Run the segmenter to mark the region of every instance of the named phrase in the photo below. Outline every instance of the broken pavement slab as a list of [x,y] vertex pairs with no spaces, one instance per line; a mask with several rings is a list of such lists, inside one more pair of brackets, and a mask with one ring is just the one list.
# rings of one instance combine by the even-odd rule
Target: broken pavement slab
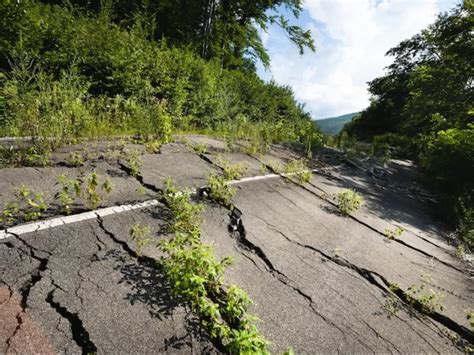
[[[2,258],[0,273],[1,284],[13,285],[15,294],[21,295],[22,312],[32,319],[39,332],[47,336],[47,342],[55,351],[63,353],[96,352],[100,353],[123,352],[164,352],[168,353],[217,352],[200,328],[198,320],[180,301],[171,297],[169,286],[159,268],[152,259],[137,256],[133,248],[133,243],[127,235],[129,225],[121,225],[121,234],[117,236],[106,228],[107,223],[120,223],[121,218],[109,216],[101,220],[89,221],[24,235],[0,243],[0,252],[5,253],[5,249],[15,249],[7,265]],[[8,265],[24,264],[23,259],[30,260],[30,279],[24,280],[24,269],[10,270]],[[152,211],[142,211],[137,219],[157,221],[156,208]],[[0,345],[9,344],[9,337],[0,340]],[[135,220],[131,216],[128,222]],[[19,329],[24,328],[21,322]]]

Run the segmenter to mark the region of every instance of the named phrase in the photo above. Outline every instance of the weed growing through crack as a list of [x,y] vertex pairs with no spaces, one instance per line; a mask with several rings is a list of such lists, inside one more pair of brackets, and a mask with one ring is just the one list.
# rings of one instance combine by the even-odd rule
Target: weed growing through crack
[[[402,291],[406,298],[406,301],[413,307],[417,307],[421,308],[421,311],[425,313],[432,313],[438,310],[442,311],[444,308],[444,295],[433,290],[429,286],[432,282],[431,275],[425,274],[420,275],[420,284],[412,284],[406,291]],[[399,284],[390,284],[390,294],[384,307],[387,311],[391,309],[395,310],[394,315],[400,309],[398,300],[394,293],[401,291]]]
[[113,187],[111,182],[108,178],[101,182],[97,173],[93,171],[86,179],[84,183],[77,179],[71,179],[66,175],[61,175],[57,177],[58,182],[61,186],[61,189],[55,196],[62,206],[64,213],[69,214],[72,212],[72,207],[76,201],[77,198],[80,198],[85,206],[89,209],[94,210],[100,206],[104,198],[112,192]]
[[384,234],[387,238],[392,240],[396,238],[401,236],[405,230],[402,228],[397,226],[395,229],[388,229],[388,228],[384,230]]
[[18,203],[16,202],[7,202],[4,207],[4,208],[0,217],[0,222],[1,222],[6,225],[10,225],[15,223],[15,222],[19,216],[20,212],[20,207]]
[[304,159],[295,159],[288,162],[284,164],[278,161],[274,160],[269,161],[267,164],[272,170],[278,173],[283,175],[294,182],[300,184],[307,182],[311,179],[312,173],[309,169],[306,164],[308,160]]
[[386,301],[383,307],[384,309],[387,313],[389,318],[392,316],[396,316],[398,313],[401,307],[401,303],[397,296],[395,294],[396,291],[400,289],[399,285],[395,283],[391,283],[389,287],[389,293],[387,297]]
[[468,320],[471,330],[474,331],[474,312],[473,310],[470,310],[466,311],[466,319]]
[[342,191],[333,195],[333,197],[337,202],[339,211],[344,215],[348,215],[352,212],[357,211],[361,206],[363,202],[363,199],[361,195],[355,191],[350,189],[346,189]]
[[42,215],[48,208],[48,206],[44,200],[43,193],[39,192],[33,192],[26,186],[22,185],[16,193],[17,200],[23,201],[26,206],[24,210],[24,217],[26,221],[30,221],[39,219]]
[[424,274],[420,276],[420,281],[421,281],[419,285],[414,284],[408,288],[406,293],[412,301],[412,303],[416,301],[420,303],[424,312],[432,313],[439,309],[441,312],[444,308],[444,296],[440,293],[435,292],[434,290],[428,287],[430,283],[432,283],[431,275]]
[[143,163],[143,162],[140,157],[140,151],[136,150],[129,150],[125,152],[125,159],[130,170],[130,174],[134,177],[136,177],[139,175],[141,167]]
[[153,140],[145,143],[145,148],[148,153],[153,154],[159,153],[160,150],[162,145],[162,142],[158,140]]
[[208,153],[207,152],[207,145],[203,144],[191,144],[190,146],[193,151],[200,155]]
[[283,169],[288,178],[292,179],[292,180],[302,184],[309,181],[312,176],[312,172],[308,168],[306,164],[308,160],[304,159],[296,159],[298,160],[293,160],[284,165]]
[[43,192],[35,192],[25,185],[21,185],[15,192],[16,201],[11,201],[6,203],[0,217],[0,222],[6,225],[14,224],[17,220],[32,221],[40,219],[47,210],[49,205],[44,201]]
[[209,332],[211,338],[219,339],[229,353],[267,353],[267,341],[259,334],[254,322],[256,318],[246,312],[252,302],[245,291],[234,285],[226,286],[223,279],[225,270],[232,262],[232,258],[226,257],[219,261],[215,258],[212,247],[201,243],[201,218],[202,206],[192,203],[189,190],[179,191],[170,179],[166,179],[165,184],[164,198],[173,215],[170,228],[174,231],[174,238],[160,242],[160,246],[166,256],[161,259],[165,272],[173,287],[173,293],[185,298],[190,304],[193,310],[199,314],[202,324]]
[[223,173],[224,179],[229,180],[233,180],[240,179],[242,176],[248,169],[248,165],[244,162],[243,162],[232,164],[227,160],[220,156],[218,156],[217,161],[218,165],[223,169]]
[[202,222],[201,213],[204,207],[200,204],[193,204],[190,199],[191,193],[189,190],[178,190],[170,178],[165,180],[165,186],[164,197],[168,206],[172,212],[173,218],[171,225],[171,229],[175,232],[180,232],[192,235],[196,235],[200,233],[200,225]]
[[228,184],[228,180],[226,180],[224,176],[219,176],[215,174],[210,174],[207,180],[208,194],[210,199],[224,206],[230,206],[233,198],[236,192],[235,188]]
[[84,165],[85,164],[85,160],[83,155],[79,152],[71,152],[66,159],[66,162],[67,166],[74,167],[79,167]]
[[136,248],[138,257],[139,256],[141,256],[143,248],[147,246],[151,243],[152,240],[150,227],[148,225],[144,225],[137,223],[136,223],[130,227],[129,232],[130,237],[135,241]]

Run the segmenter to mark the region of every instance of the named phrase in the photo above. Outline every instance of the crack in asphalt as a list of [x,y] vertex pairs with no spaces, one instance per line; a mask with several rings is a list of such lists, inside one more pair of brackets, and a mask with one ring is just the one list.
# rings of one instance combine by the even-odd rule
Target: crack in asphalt
[[[11,346],[11,342],[15,337],[19,330],[20,330],[23,323],[23,319],[22,316],[25,312],[24,308],[21,307],[21,309],[15,316],[15,318],[17,322],[17,324],[13,333],[12,334],[6,341],[7,348],[6,349],[5,354],[7,354]],[[13,291],[10,286],[7,286],[8,290],[9,290],[10,294],[8,298],[10,300],[13,296]]]
[[92,354],[97,353],[97,348],[93,341],[90,338],[90,336],[78,314],[70,311],[64,306],[58,302],[54,300],[54,293],[56,289],[52,289],[54,290],[49,291],[47,296],[46,301],[61,317],[65,319],[69,322],[72,335],[74,341],[78,345],[82,352],[82,354]]
[[[392,283],[387,280],[384,276],[374,271],[360,267],[339,256],[332,256],[310,245],[303,244],[288,237],[276,227],[264,220],[263,220],[269,227],[277,232],[287,240],[287,241],[300,247],[309,249],[317,253],[326,259],[340,266],[353,270],[371,284],[377,287],[386,295],[391,294],[390,287]],[[474,334],[469,329],[446,316],[437,312],[425,312],[422,304],[417,300],[412,298],[403,290],[399,288],[393,292],[407,307],[412,307],[421,314],[422,314],[436,321],[457,334],[470,343],[474,343]],[[377,278],[381,281],[380,283]]]
[[[317,194],[303,185],[285,176],[266,163],[259,159],[254,157],[257,161],[264,165],[270,171],[278,175],[284,179],[303,189],[313,195],[337,208],[338,206],[336,203]],[[437,261],[444,265],[453,269],[460,272],[464,272],[463,270],[428,253],[420,249],[410,245],[399,239],[394,239],[394,241],[408,248],[420,253]],[[360,224],[382,236],[385,237],[384,233],[373,227],[369,224],[363,221],[352,215],[347,216]],[[310,182],[308,184],[326,194],[326,192]],[[323,176],[327,177],[336,178],[330,175],[322,174]],[[427,242],[436,246],[437,245],[428,241]],[[442,249],[441,247],[437,246],[437,247]],[[424,240],[421,236],[420,238]]]
[[268,268],[271,275],[279,281],[279,282],[292,289],[296,292],[308,302],[310,307],[313,312],[327,323],[331,325],[341,332],[344,338],[346,337],[343,329],[323,316],[320,312],[317,311],[315,302],[313,301],[312,297],[303,292],[301,289],[293,285],[290,279],[283,273],[276,268],[261,248],[246,238],[246,230],[242,221],[242,213],[236,206],[229,212],[230,222],[230,232],[235,231],[238,236],[238,243],[241,248],[246,249],[258,256]]
[[144,182],[144,178],[141,174],[137,174],[135,177],[132,173],[132,169],[125,164],[122,163],[120,159],[118,159],[117,162],[119,168],[130,176],[135,178],[142,186],[156,193],[162,194],[162,190],[156,187],[155,185]]
[[[440,259],[435,256],[428,253],[423,250],[408,244],[402,240],[396,238],[391,241],[393,241],[424,255],[435,260],[440,263],[446,266],[462,273],[465,271],[461,269],[454,265]],[[384,233],[380,231],[376,228],[367,223],[352,215],[348,215],[348,217],[360,224],[382,236],[386,237]],[[332,201],[324,198],[314,192],[303,185],[295,184],[311,194],[328,203],[337,208],[339,206]],[[307,183],[316,188],[318,188],[311,183]]]
[[42,251],[50,256],[47,258],[42,258],[36,255],[35,253],[38,249],[29,244],[24,240],[17,235],[16,234],[12,234],[21,244],[25,246],[28,251],[28,255],[33,259],[39,262],[39,266],[35,268],[30,277],[21,287],[19,291],[21,295],[21,306],[24,312],[28,306],[28,298],[32,288],[39,282],[40,282],[43,276],[43,272],[47,270],[49,259],[52,253]]

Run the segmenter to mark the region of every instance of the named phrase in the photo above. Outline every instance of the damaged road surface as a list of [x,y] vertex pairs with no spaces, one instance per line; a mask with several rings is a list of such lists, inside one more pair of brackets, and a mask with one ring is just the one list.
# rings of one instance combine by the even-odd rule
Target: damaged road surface
[[[175,143],[163,146],[159,154],[142,154],[143,165],[138,176],[131,176],[127,161],[114,157],[87,162],[80,170],[59,165],[52,168],[28,168],[28,174],[22,174],[22,168],[0,169],[0,201],[3,205],[13,196],[8,188],[17,186],[19,181],[34,187],[44,186],[47,201],[54,201],[55,180],[42,178],[55,171],[81,177],[95,169],[102,176],[109,176],[117,188],[100,207],[115,206],[157,198],[168,175],[181,187],[203,187],[209,173],[220,173],[222,156],[233,163],[244,162],[249,167],[242,182],[235,182],[234,210],[204,200],[203,242],[212,245],[218,258],[233,256],[235,262],[225,273],[226,284],[236,284],[247,292],[253,301],[250,312],[259,318],[258,329],[271,343],[269,348],[272,353],[281,353],[291,348],[297,353],[461,353],[472,348],[473,334],[465,315],[474,309],[474,287],[469,264],[460,260],[442,234],[428,226],[436,224],[426,212],[419,218],[400,217],[395,207],[389,215],[387,194],[397,195],[396,207],[403,211],[405,205],[414,209],[411,197],[390,190],[388,183],[378,190],[368,177],[354,178],[341,174],[314,173],[309,183],[300,185],[274,174],[265,177],[265,158],[287,161],[295,154],[280,147],[257,159],[239,152],[226,153],[224,142],[207,137],[189,136],[191,143],[207,144],[207,153],[197,153],[183,144]],[[106,215],[97,211],[82,221],[80,213],[71,223],[51,223],[51,228],[20,233],[21,227],[7,229],[0,238],[0,353],[84,354],[89,353],[218,353],[221,349],[200,326],[200,320],[179,297],[174,296],[159,263],[161,254],[155,244],[169,236],[166,226],[170,216],[166,206],[155,200],[152,206],[134,209],[128,208]],[[369,203],[350,217],[341,216],[328,195],[347,187],[358,188]],[[439,298],[439,306],[428,311],[408,297],[410,288],[419,284],[430,275],[423,293],[433,290]],[[140,247],[129,235],[130,227],[135,223],[150,226],[152,239],[148,246]],[[402,224],[406,231],[392,241],[384,236],[384,229]],[[59,217],[57,207],[47,218]],[[144,191],[140,196],[135,192],[138,186]]]
[[[0,353],[117,353],[178,352],[191,353],[212,352],[213,346],[201,332],[198,320],[178,300],[171,298],[169,287],[155,262],[151,259],[140,257],[122,239],[128,234],[116,235],[108,229],[108,224],[121,223],[118,217],[116,220],[99,220],[84,222],[11,238],[0,244],[2,258],[0,271],[3,284],[0,288]],[[142,212],[145,217],[156,212]],[[133,216],[129,216],[128,222],[133,223]]]

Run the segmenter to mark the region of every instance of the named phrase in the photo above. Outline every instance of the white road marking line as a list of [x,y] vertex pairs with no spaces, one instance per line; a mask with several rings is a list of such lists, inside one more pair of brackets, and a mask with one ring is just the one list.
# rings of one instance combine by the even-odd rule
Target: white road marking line
[[[47,229],[55,227],[84,221],[106,216],[153,206],[159,205],[160,203],[157,199],[150,200],[134,204],[129,204],[109,207],[68,216],[63,216],[41,221],[15,226],[4,230],[0,230],[0,240],[8,238],[14,235],[20,235]],[[266,175],[243,178],[239,180],[233,180],[228,182],[229,185],[234,185],[247,182],[274,178],[278,178],[282,176],[291,176],[297,173],[292,173],[290,174],[268,174]],[[197,189],[191,189],[192,193],[197,193]],[[315,172],[318,170],[315,169],[310,172]]]

